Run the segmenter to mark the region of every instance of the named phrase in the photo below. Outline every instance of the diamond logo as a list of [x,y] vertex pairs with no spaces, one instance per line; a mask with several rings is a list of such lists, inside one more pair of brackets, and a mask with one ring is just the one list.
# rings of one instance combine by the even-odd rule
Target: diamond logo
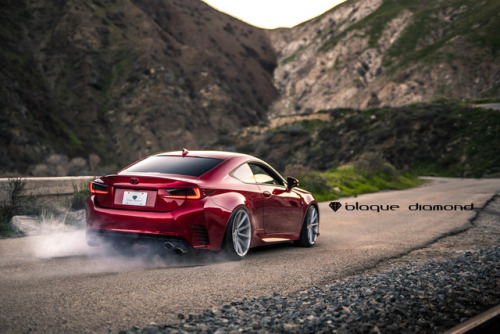
[[337,212],[337,210],[343,205],[339,202],[331,202],[329,205],[331,209],[335,212]]

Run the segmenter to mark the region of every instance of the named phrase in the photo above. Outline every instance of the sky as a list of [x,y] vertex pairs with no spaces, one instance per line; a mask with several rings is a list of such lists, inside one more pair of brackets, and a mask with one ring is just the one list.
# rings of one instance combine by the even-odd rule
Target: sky
[[262,28],[272,29],[280,27],[291,27],[317,16],[346,0],[250,0],[201,0],[218,10],[235,17],[252,25]]

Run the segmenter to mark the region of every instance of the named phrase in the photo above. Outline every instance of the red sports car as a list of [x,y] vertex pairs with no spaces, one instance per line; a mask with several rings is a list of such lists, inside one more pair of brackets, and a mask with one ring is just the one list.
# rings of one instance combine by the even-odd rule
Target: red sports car
[[267,163],[252,156],[236,153],[212,151],[183,151],[156,154],[143,159],[114,174],[99,178],[90,183],[91,194],[86,203],[87,241],[90,246],[97,246],[106,241],[114,245],[127,246],[153,239],[162,243],[164,247],[178,253],[184,253],[193,248],[224,252],[233,259],[239,259],[245,256],[250,248],[266,244],[293,240],[297,245],[311,247],[319,234],[319,218],[317,202],[311,193],[298,188],[298,181],[290,176],[286,180]]

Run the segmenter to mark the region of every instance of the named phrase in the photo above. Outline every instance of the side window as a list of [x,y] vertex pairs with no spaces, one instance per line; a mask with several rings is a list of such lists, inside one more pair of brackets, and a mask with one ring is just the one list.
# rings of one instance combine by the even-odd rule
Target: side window
[[249,164],[250,168],[253,173],[255,180],[257,183],[274,185],[283,185],[283,181],[274,173],[266,168],[260,165],[254,164]]
[[244,164],[240,166],[231,173],[232,176],[243,182],[248,183],[256,183],[255,178],[254,180],[254,175],[250,167],[246,162],[245,164]]

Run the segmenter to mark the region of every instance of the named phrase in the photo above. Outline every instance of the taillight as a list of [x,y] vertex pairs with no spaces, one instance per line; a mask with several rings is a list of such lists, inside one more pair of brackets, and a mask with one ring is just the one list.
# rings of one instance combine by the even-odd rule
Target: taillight
[[89,185],[91,194],[108,194],[108,186],[104,184],[98,183],[92,181]]
[[194,199],[192,200],[200,199],[205,195],[201,190],[200,188],[176,188],[174,189],[164,189],[166,190],[166,194],[162,194],[160,195],[164,198],[179,199]]

